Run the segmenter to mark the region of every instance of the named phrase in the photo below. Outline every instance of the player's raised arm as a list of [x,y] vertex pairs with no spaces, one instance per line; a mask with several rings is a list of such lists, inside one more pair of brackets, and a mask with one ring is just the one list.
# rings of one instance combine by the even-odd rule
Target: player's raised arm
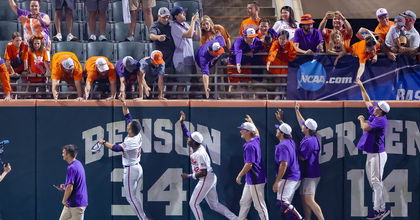
[[[250,115],[246,115],[245,120],[246,121],[255,125],[255,122],[254,124],[253,120]],[[259,131],[257,127],[255,132],[256,134],[256,136],[259,136]]]
[[364,87],[362,82],[360,81],[362,80],[356,80],[355,84],[356,83],[359,86],[361,90],[361,94],[365,103],[366,107],[368,108],[373,105],[371,102],[370,98],[365,88]]
[[4,178],[11,170],[12,169],[10,164],[5,164],[3,168],[3,172],[0,176],[0,183]]
[[184,112],[182,111],[181,110],[179,114],[180,116],[179,121],[181,124],[182,129],[183,133],[184,136],[186,137],[190,137],[191,134],[188,129],[184,123],[184,122],[186,118],[186,116]]

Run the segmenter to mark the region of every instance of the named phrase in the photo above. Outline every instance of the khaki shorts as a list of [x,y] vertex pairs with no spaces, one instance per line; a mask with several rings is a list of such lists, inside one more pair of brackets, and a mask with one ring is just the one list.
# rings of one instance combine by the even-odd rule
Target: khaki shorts
[[318,178],[306,178],[302,179],[302,183],[300,189],[300,194],[303,195],[315,195],[317,186],[320,180],[319,176]]
[[139,9],[142,8],[152,8],[156,6],[156,0],[127,0],[129,1],[129,5],[130,11],[134,11]]

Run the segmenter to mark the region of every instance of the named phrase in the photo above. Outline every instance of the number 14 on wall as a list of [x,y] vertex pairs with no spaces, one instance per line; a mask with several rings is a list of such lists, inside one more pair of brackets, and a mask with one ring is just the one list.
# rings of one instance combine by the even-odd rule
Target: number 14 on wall
[[[408,203],[412,202],[412,193],[408,191],[408,169],[395,169],[385,178],[383,179],[384,189],[385,201],[394,204],[391,208],[391,217],[408,217]],[[364,205],[365,203],[365,171],[362,169],[354,169],[347,172],[347,180],[350,180],[351,184],[351,216],[354,217],[367,216],[368,212],[368,208]]]

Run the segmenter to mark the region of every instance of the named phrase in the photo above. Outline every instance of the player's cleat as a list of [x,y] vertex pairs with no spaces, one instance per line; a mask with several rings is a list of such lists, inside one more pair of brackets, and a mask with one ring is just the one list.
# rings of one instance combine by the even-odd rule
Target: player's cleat
[[390,210],[383,210],[385,211],[381,211],[380,214],[381,214],[379,220],[382,220],[388,216],[391,212]]
[[381,212],[379,212],[375,210],[369,214],[366,218],[366,219],[371,220],[379,219],[381,216]]

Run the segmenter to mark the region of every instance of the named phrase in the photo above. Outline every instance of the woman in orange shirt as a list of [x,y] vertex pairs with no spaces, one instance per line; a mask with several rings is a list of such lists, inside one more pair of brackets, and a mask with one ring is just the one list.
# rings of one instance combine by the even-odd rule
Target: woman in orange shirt
[[224,38],[225,42],[225,49],[227,49],[231,47],[231,43],[230,36],[226,29],[222,26],[217,24],[215,25],[210,17],[206,15],[204,15],[201,20],[201,27],[202,35],[200,41],[200,45],[202,45],[209,41],[215,40],[217,36],[221,36]]
[[26,78],[22,78],[21,75],[25,76],[28,72],[28,46],[24,43],[20,33],[15,31],[12,35],[12,40],[7,45],[5,51],[4,58],[6,61],[6,65],[8,70],[10,74],[11,82],[14,83],[18,80],[21,79],[22,82],[26,82]]
[[10,95],[12,90],[10,84],[9,72],[8,71],[4,60],[0,58],[0,78],[4,94],[4,100],[11,100],[11,96]]
[[[45,83],[47,78],[45,77],[51,75],[49,64],[49,58],[47,49],[45,48],[44,37],[41,35],[36,35],[32,36],[29,42],[29,47],[30,49],[28,53],[29,72],[28,77],[28,82],[33,83]],[[37,89],[41,92],[46,92],[46,86],[29,86],[29,91],[33,92]]]

